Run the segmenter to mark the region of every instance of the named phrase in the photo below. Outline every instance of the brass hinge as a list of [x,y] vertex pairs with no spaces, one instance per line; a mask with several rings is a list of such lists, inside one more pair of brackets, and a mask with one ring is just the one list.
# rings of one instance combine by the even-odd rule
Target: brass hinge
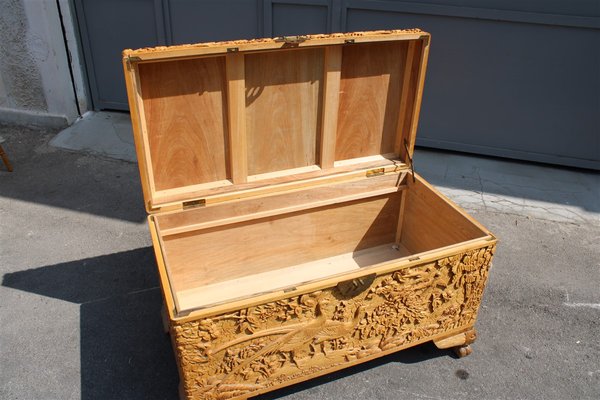
[[152,214],[152,212],[156,212],[160,210],[160,207],[154,207],[151,201],[148,201],[147,204],[147,208]]
[[284,36],[278,37],[274,39],[276,42],[283,42],[286,44],[298,44],[303,42],[307,40],[308,38],[307,36],[303,35],[294,35],[292,36]]
[[135,62],[141,61],[141,58],[136,56],[128,56],[126,62],[128,71],[132,69],[132,63]]
[[195,200],[183,202],[183,206],[182,206],[184,210],[189,209],[195,208],[202,207],[206,206],[206,200],[204,199],[198,199],[200,200]]
[[412,157],[411,158],[408,146],[408,143],[406,139],[404,139],[404,145],[406,152],[406,157],[407,157],[409,162],[409,166],[411,170],[412,178],[414,184],[416,182],[415,175],[414,165]]

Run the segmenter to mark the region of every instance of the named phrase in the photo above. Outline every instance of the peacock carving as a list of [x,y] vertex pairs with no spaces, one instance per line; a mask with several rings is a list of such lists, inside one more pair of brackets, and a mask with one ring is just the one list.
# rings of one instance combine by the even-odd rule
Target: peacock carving
[[296,366],[300,368],[299,364],[296,357],[296,352],[307,345],[311,347],[313,354],[319,349],[326,355],[323,347],[319,347],[326,341],[338,339],[351,334],[356,328],[365,309],[365,307],[361,305],[357,308],[352,319],[348,321],[331,320],[324,311],[329,302],[327,299],[320,299],[315,308],[315,317],[311,322],[300,324],[292,328],[267,330],[258,334],[250,336],[248,340],[255,339],[259,336],[271,336],[280,334],[280,336],[249,357],[245,359],[229,372],[223,380],[224,381],[243,370],[254,362],[264,357],[278,353],[290,353],[290,359]]
[[490,246],[378,276],[367,285],[363,294],[345,295],[336,287],[287,298],[196,321],[177,325],[173,328],[185,375],[184,389],[187,397],[212,400],[248,397],[261,391],[360,360],[370,359],[384,352],[388,353],[432,338],[440,348],[468,344],[464,333],[473,327],[495,246]]

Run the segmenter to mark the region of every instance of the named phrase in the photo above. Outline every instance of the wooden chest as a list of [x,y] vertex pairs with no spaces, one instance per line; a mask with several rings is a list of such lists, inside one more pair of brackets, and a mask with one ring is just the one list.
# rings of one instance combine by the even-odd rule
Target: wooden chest
[[496,241],[491,233],[412,171],[412,158],[429,47],[430,35],[418,29],[293,37],[189,45],[124,51],[123,61],[143,190],[166,309],[165,321],[171,335],[181,379],[181,397],[189,399],[241,399],[325,374],[431,340],[440,348],[456,347],[460,355],[467,354]]

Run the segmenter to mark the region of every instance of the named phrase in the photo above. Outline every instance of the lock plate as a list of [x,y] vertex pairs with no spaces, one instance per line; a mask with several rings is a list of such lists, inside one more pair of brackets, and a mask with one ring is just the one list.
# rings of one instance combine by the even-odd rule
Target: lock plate
[[346,281],[341,282],[337,284],[337,288],[344,298],[352,298],[368,289],[376,278],[377,274],[370,274],[365,276]]

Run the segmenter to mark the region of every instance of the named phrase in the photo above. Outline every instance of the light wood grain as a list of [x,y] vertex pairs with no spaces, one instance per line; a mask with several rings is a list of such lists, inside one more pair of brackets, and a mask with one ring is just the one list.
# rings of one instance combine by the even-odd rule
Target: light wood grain
[[424,85],[428,60],[430,36],[427,36],[419,41],[419,45],[417,49],[420,53],[419,65],[414,65],[412,76],[416,77],[416,91],[413,103],[413,111],[411,117],[410,129],[408,142],[409,144],[409,151],[411,155],[413,154],[418,124],[421,108],[421,104],[423,96]]
[[323,75],[323,49],[305,49],[292,51],[252,54],[246,55],[246,112],[248,156],[248,174],[253,175],[313,165],[317,163],[317,134],[320,130],[321,95]]
[[366,179],[360,179],[353,181],[289,191],[269,196],[216,204],[212,206],[157,215],[156,219],[160,221],[161,235],[165,236],[239,222],[334,204],[391,193],[402,190],[406,187],[398,184],[403,182],[403,177],[395,174],[389,174]]
[[334,167],[337,128],[340,90],[341,67],[342,59],[342,46],[330,46],[325,49],[325,70],[323,111],[322,116],[323,120],[321,134],[320,159],[320,164],[321,168],[330,168]]
[[228,106],[229,138],[229,157],[231,168],[231,179],[234,184],[247,182],[248,169],[247,171],[247,151],[246,128],[245,101],[245,76],[244,55],[240,53],[229,53],[226,57],[227,102]]
[[192,60],[185,60],[139,65],[139,72],[147,132],[148,143],[154,177],[154,184],[157,191],[226,179],[229,177],[228,164],[227,120],[225,98],[225,61],[223,57]]
[[407,42],[358,44],[345,46],[343,51],[336,147],[336,161],[394,152],[394,144],[397,131],[397,122],[399,110],[403,62],[407,47]]
[[401,200],[398,217],[398,221],[396,235],[396,242],[397,244],[401,244],[402,233],[402,229],[404,222],[404,215],[406,207],[406,200],[408,195],[406,191],[401,192]]
[[190,289],[179,291],[177,295],[180,312],[184,313],[194,309],[255,295],[267,291],[275,291],[294,286],[301,283],[305,283],[354,271],[366,266],[372,266],[410,255],[404,247],[394,246],[393,242],[353,252],[349,252],[276,270],[264,272]]
[[263,185],[265,181],[268,181],[274,179],[283,178],[291,176],[301,176],[308,173],[315,172],[320,172],[321,168],[316,165],[308,165],[310,166],[296,167],[298,168],[287,169],[253,175],[248,176],[248,182],[259,182]]
[[171,320],[174,319],[177,312],[176,307],[174,294],[172,290],[165,261],[163,248],[161,244],[162,240],[159,236],[157,227],[155,223],[154,216],[148,216],[148,224],[158,269],[159,277],[161,284],[161,290],[165,308]]
[[139,111],[143,104],[141,97],[141,91],[139,88],[139,76],[137,72],[137,66],[131,65],[127,58],[123,58],[123,68],[132,125],[134,140],[138,163],[138,170],[140,174],[143,197],[144,197],[144,206],[147,212],[151,212],[151,203],[153,200],[153,178],[150,178],[149,174],[151,170],[149,162],[147,148],[144,143],[145,132],[142,131],[142,120],[143,112]]
[[211,185],[207,184],[196,185],[177,189],[155,192],[154,196],[162,211],[181,209],[181,201],[197,198],[204,198],[208,204],[257,196],[258,197],[278,192],[321,184],[352,180],[358,177],[365,177],[368,170],[384,168],[386,173],[393,172],[401,173],[407,171],[406,164],[378,156],[360,163],[352,162],[342,165],[338,165],[333,169],[324,169],[309,167],[304,167],[292,170],[279,171],[268,175],[249,176],[246,184],[227,185],[226,181],[222,181],[223,185],[217,182]]
[[170,261],[169,269],[175,291],[183,290],[230,279],[278,269],[297,264],[392,242],[395,238],[399,198],[397,194],[377,197],[272,217],[184,234],[166,237],[164,241],[165,251]]
[[487,236],[488,232],[483,231],[436,193],[419,179],[414,183],[410,183],[409,188],[406,192],[406,202],[404,206],[403,221],[401,233],[401,242],[411,253],[419,253]]
[[[287,48],[282,51],[243,54],[238,52],[172,61],[134,62],[131,70],[140,72],[129,83],[138,94],[132,120],[140,119],[134,128],[139,135],[142,183],[149,212],[182,207],[180,202],[215,196],[224,199],[249,190],[258,193],[288,182],[367,168],[374,164],[372,158],[400,160],[398,147],[413,131],[415,92],[422,77],[419,73],[422,40],[387,41],[320,48]],[[175,82],[183,76],[192,83],[180,87]]]
[[394,150],[396,154],[402,154],[404,159],[406,160],[406,156],[403,143],[404,139],[408,140],[408,131],[406,128],[407,123],[410,119],[410,115],[409,111],[412,112],[412,109],[409,110],[409,97],[412,90],[411,83],[411,78],[413,75],[413,69],[416,49],[416,42],[411,40],[408,44],[407,52],[404,63],[402,83],[401,91],[400,108],[397,127]]

